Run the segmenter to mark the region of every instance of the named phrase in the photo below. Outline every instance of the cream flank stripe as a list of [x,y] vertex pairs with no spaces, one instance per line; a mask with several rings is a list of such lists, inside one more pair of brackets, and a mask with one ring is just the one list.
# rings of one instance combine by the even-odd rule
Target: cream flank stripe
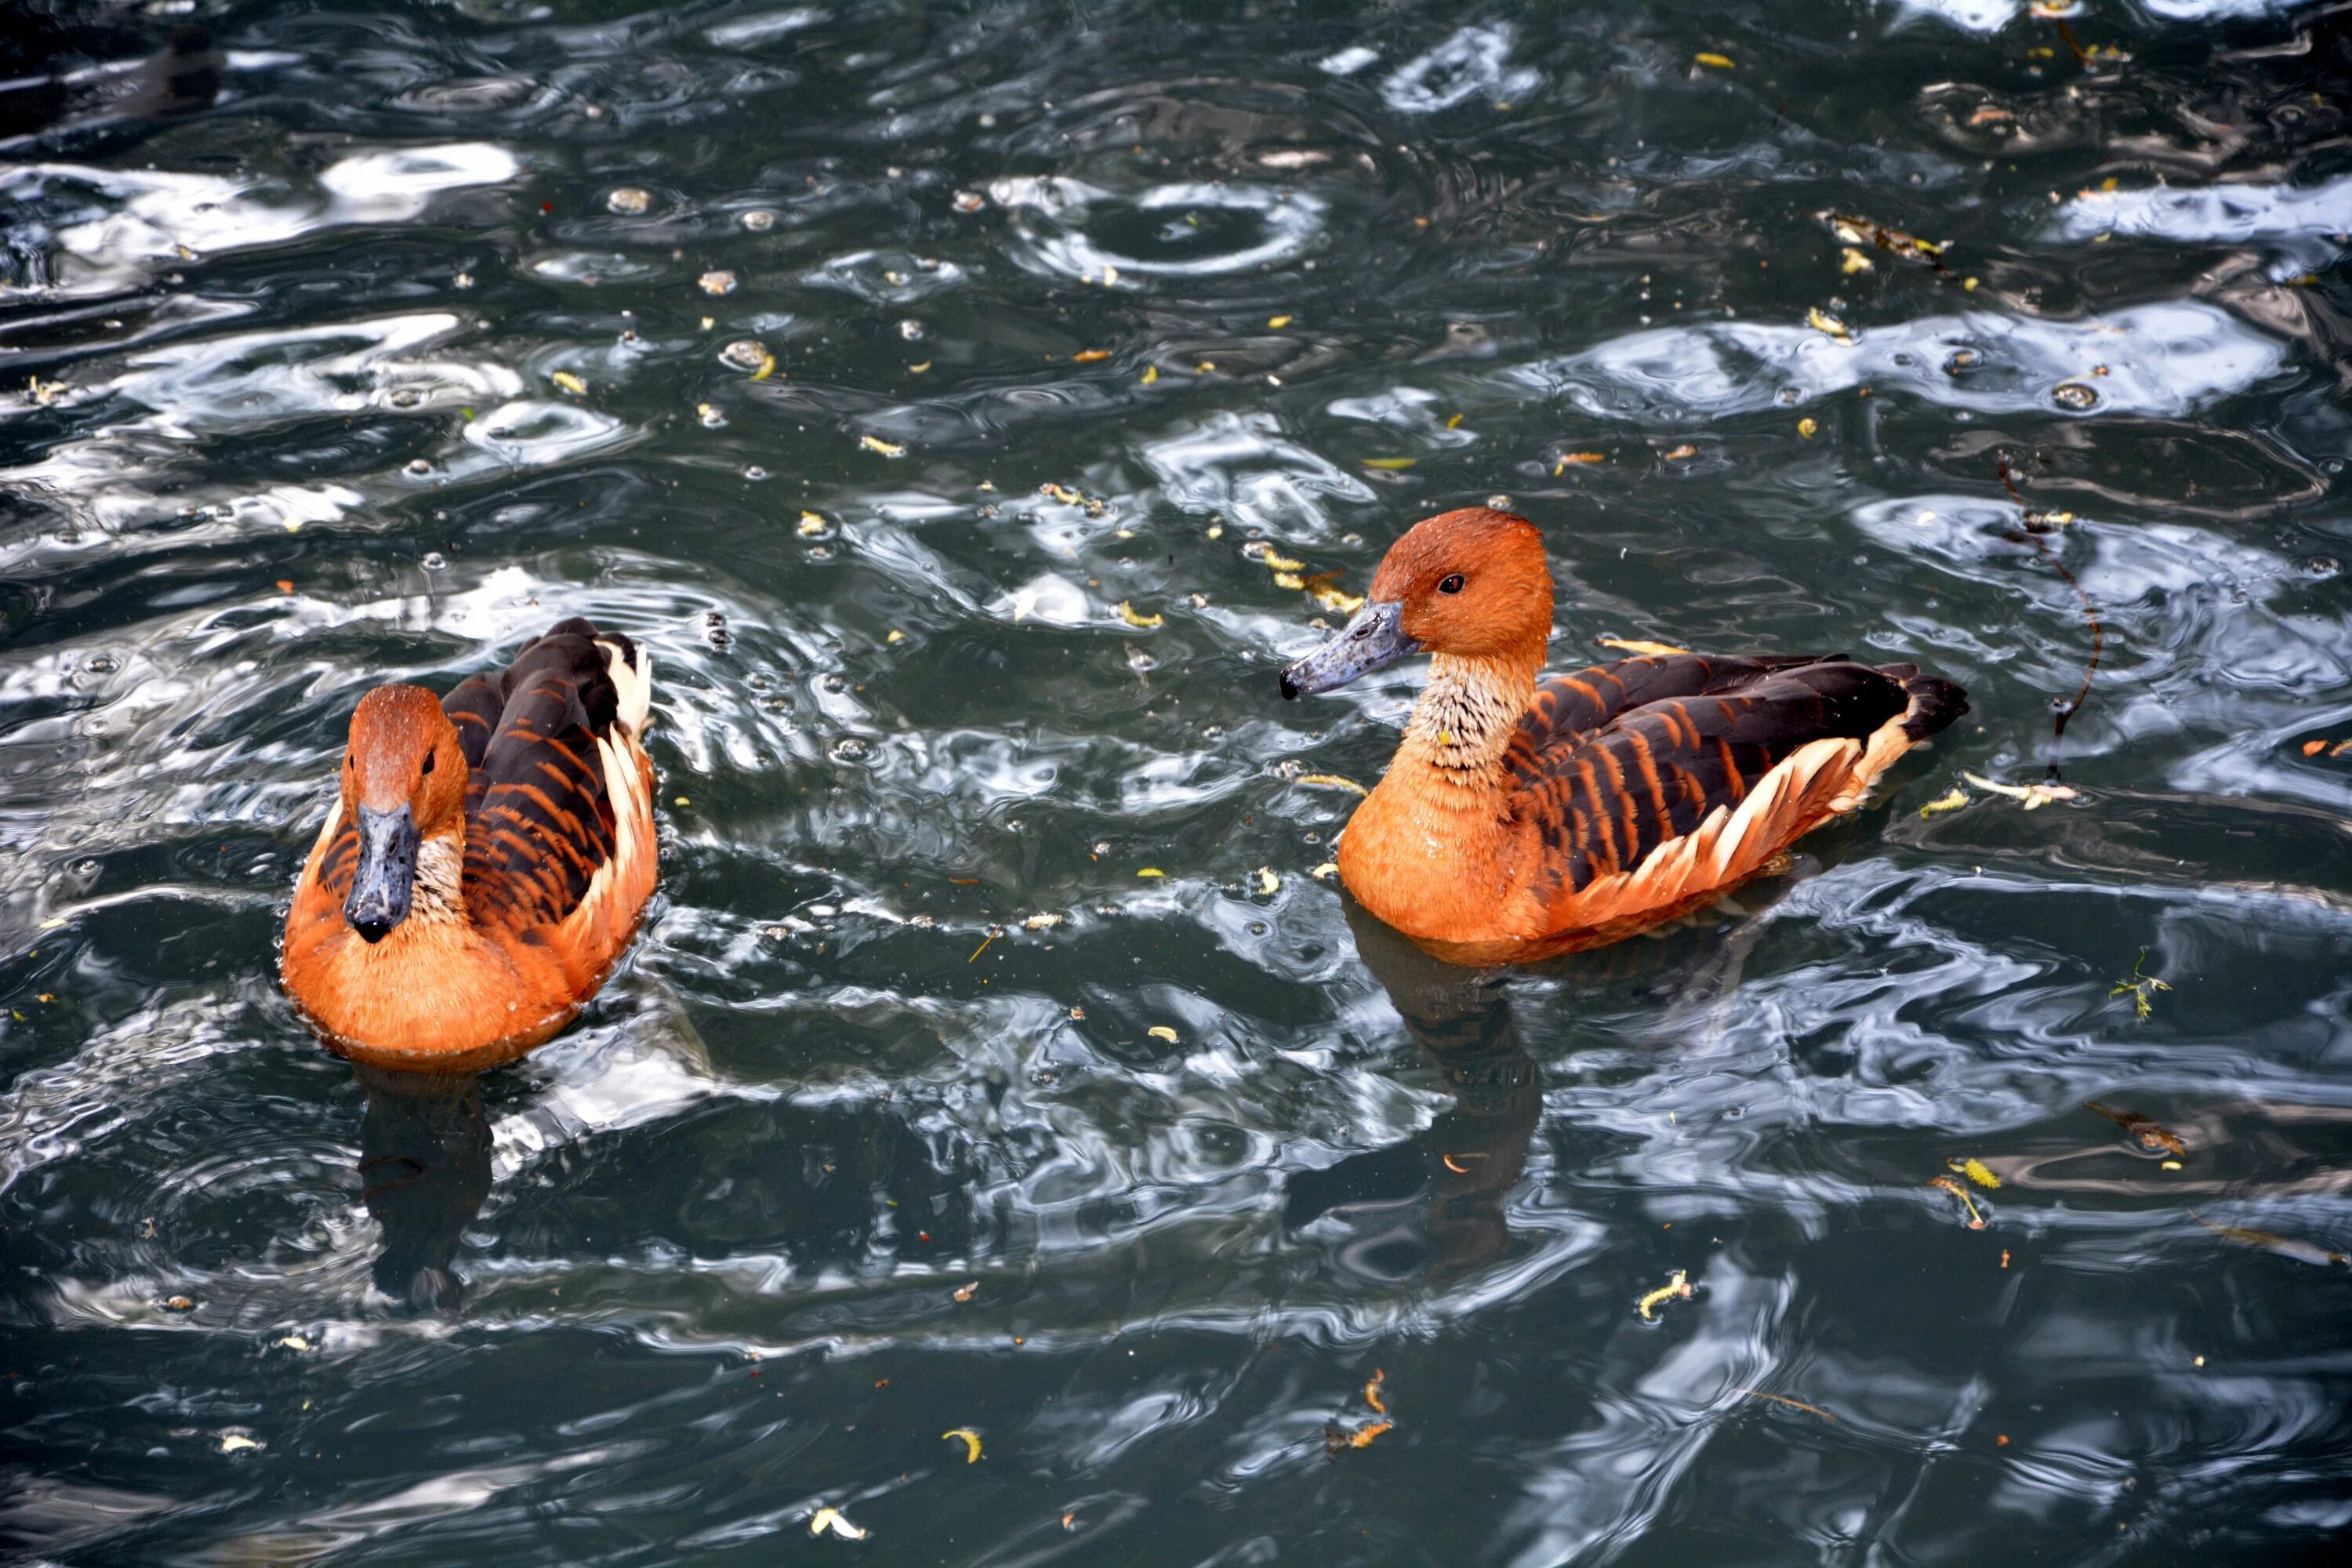
[[579,904],[562,924],[566,935],[577,944],[575,951],[598,952],[613,947],[607,961],[618,957],[617,944],[627,933],[652,881],[651,765],[638,742],[650,715],[650,653],[638,649],[638,668],[632,668],[617,645],[600,641],[618,698],[614,733],[593,739],[603,765],[608,797],[614,803],[614,834],[613,856],[594,872]]

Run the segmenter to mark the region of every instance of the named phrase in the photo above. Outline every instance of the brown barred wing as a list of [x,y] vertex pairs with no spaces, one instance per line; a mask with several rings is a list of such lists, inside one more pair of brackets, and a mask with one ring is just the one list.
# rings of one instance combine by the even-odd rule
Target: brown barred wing
[[503,705],[475,775],[479,802],[469,812],[464,879],[467,906],[478,922],[518,930],[561,921],[580,904],[596,873],[614,856],[616,824],[595,739],[612,724],[616,699],[604,658],[587,622],[567,622],[526,647],[501,678]]
[[1755,658],[1726,658],[1686,654],[1636,658],[1553,676],[1542,679],[1515,737],[1509,758],[1514,768],[1531,773],[1539,770],[1539,758],[1576,734],[1595,731],[1620,715],[1651,703],[1745,688],[1779,670],[1832,660],[1841,656],[1777,656]]
[[1899,682],[1866,666],[1833,658],[1754,670],[1745,680],[1701,694],[1666,696],[1621,712],[1601,728],[1557,746],[1533,761],[1514,800],[1515,812],[1539,838],[1543,864],[1554,868],[1555,890],[1579,891],[1597,878],[1634,870],[1663,842],[1694,833],[1718,806],[1736,809],[1778,764],[1811,742],[1828,739],[1864,741],[1906,709],[1910,698]]

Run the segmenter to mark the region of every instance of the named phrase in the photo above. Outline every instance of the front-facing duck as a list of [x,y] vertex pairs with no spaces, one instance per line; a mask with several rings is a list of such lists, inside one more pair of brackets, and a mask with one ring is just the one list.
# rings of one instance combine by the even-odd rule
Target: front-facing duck
[[559,1031],[595,993],[631,937],[656,878],[652,765],[641,744],[650,698],[649,659],[625,637],[572,618],[526,645],[505,671],[469,678],[443,699],[418,686],[385,685],[367,692],[353,713],[336,796],[299,880],[285,934],[280,973],[286,988],[334,1049],[373,1066],[440,1072],[477,1069],[519,1056]]
[[1326,691],[1420,652],[1432,654],[1430,677],[1389,770],[1348,823],[1337,857],[1341,879],[1368,910],[1444,958],[1477,964],[1529,960],[1619,939],[1701,904],[1764,869],[1794,840],[1832,816],[1857,808],[1871,784],[1904,752],[1968,711],[1962,689],[1903,664],[1871,668],[1842,656],[1641,657],[1538,681],[1552,625],[1553,584],[1539,532],[1527,519],[1475,507],[1421,521],[1386,552],[1362,607],[1331,642],[1283,671],[1284,696]]

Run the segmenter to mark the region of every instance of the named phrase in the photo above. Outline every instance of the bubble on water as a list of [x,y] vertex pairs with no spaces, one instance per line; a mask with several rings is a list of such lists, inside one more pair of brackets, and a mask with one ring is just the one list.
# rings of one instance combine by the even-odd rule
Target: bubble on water
[[1956,375],[1980,363],[1980,356],[1973,350],[1962,349],[1957,351],[1945,360],[1943,367],[1947,374]]
[[2342,563],[2336,558],[2324,553],[2305,558],[2298,563],[2299,569],[2305,574],[2314,578],[2324,579],[2334,577],[2342,571]]
[[925,328],[920,321],[909,318],[898,321],[898,331],[902,338],[908,341],[920,340],[925,334]]
[[651,198],[648,193],[640,187],[624,186],[613,190],[607,196],[607,206],[613,213],[634,216],[646,213],[650,207]]
[[412,387],[397,387],[386,394],[386,401],[390,406],[399,409],[415,408],[423,400],[423,394]]
[[768,362],[772,356],[766,345],[759,340],[745,339],[730,342],[722,348],[719,356],[723,363],[737,368],[756,371]]
[[751,209],[742,214],[740,220],[741,226],[749,231],[756,233],[767,232],[774,227],[778,215],[767,209]]
[[829,754],[835,762],[845,763],[857,763],[866,761],[872,753],[873,749],[870,743],[860,737],[845,736],[836,741],[829,749]]
[[770,477],[769,471],[761,466],[755,464],[744,467],[742,476],[745,479],[755,482],[764,480]]
[[[1235,183],[1183,183],[1157,185],[1129,196],[1064,176],[1000,178],[989,186],[990,196],[1011,214],[1024,245],[1017,256],[1024,266],[1108,288],[1127,275],[1195,278],[1261,269],[1293,260],[1307,249],[1321,231],[1326,205],[1320,198],[1286,187]],[[1115,221],[1132,237],[1115,246],[1094,237]]]
[[2053,388],[2052,397],[2061,407],[2075,412],[2084,412],[2095,407],[2099,401],[2098,392],[2087,384],[2080,382],[2063,382]]
[[421,457],[410,460],[405,466],[404,471],[412,477],[421,478],[430,475],[433,470],[430,461]]
[[121,668],[120,660],[114,656],[101,653],[90,656],[85,662],[84,668],[87,672],[100,675],[113,673]]
[[423,570],[429,572],[438,572],[444,570],[448,563],[441,552],[427,552],[422,558],[420,564]]

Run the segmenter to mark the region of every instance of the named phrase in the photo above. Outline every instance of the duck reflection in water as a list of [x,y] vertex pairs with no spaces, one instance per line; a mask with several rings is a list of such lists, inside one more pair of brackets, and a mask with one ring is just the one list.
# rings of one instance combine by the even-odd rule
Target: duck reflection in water
[[382,1248],[373,1268],[375,1285],[383,1294],[413,1310],[453,1310],[462,1303],[463,1285],[451,1265],[462,1233],[480,1211],[492,1186],[491,1136],[478,1074],[415,1073],[355,1066],[355,1076],[366,1098],[358,1167],[362,1201],[382,1230]]
[[1339,1268],[1368,1282],[1449,1284],[1505,1250],[1510,1236],[1503,1203],[1522,1173],[1542,1107],[1541,1070],[1518,1040],[1501,972],[1467,969],[1434,958],[1343,895],[1346,914],[1360,955],[1383,986],[1416,1045],[1440,1074],[1456,1102],[1414,1138],[1291,1177],[1285,1207],[1285,1228],[1296,1232],[1319,1221],[1337,1220],[1349,1235],[1333,1253]]
[[1342,893],[1343,908],[1360,956],[1387,993],[1415,1044],[1456,1100],[1415,1138],[1291,1177],[1284,1211],[1286,1231],[1336,1222],[1347,1234],[1331,1250],[1336,1268],[1367,1283],[1450,1285],[1507,1250],[1511,1237],[1505,1203],[1523,1173],[1543,1109],[1542,1068],[1521,1042],[1507,986],[1517,971],[1632,994],[1640,1005],[1643,1032],[1678,1047],[1703,1049],[1724,1027],[1749,952],[1769,923],[1757,916],[1788,893],[1793,882],[1774,875],[1641,938],[1529,966],[1471,970],[1428,952]]

